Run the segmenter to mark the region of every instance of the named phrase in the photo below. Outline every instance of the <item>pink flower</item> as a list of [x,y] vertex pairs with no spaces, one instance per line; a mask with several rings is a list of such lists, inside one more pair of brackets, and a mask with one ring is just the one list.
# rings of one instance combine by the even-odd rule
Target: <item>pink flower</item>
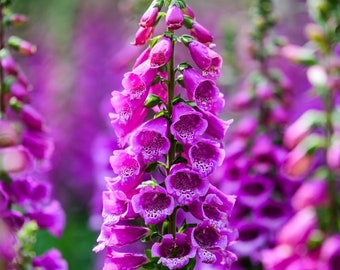
[[182,27],[184,23],[184,17],[181,9],[176,5],[172,5],[168,10],[166,16],[166,24],[168,28],[172,30],[176,30]]

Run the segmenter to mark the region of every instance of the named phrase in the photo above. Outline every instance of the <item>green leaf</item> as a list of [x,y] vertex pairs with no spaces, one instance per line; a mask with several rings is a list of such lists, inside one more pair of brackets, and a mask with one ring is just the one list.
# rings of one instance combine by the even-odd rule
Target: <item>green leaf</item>
[[145,107],[150,108],[154,107],[155,106],[160,104],[161,100],[159,96],[152,94],[148,96],[144,104]]

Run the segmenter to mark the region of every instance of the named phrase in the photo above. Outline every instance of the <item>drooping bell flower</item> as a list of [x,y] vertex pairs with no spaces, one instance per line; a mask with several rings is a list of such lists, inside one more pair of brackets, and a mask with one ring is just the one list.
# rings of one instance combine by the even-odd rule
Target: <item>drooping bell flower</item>
[[149,186],[141,188],[139,194],[133,196],[131,202],[132,202],[132,206],[135,212],[141,215],[145,221],[145,225],[156,224],[165,220],[167,215],[171,215],[174,209],[174,201],[173,197],[169,195],[165,189],[160,186],[153,187]]
[[109,226],[105,225],[102,225],[101,231],[99,236],[97,240],[98,244],[92,251],[98,252],[104,249],[106,246],[111,247],[116,246],[118,247],[127,245],[133,243],[146,236],[150,233],[150,229],[144,227],[138,226],[116,225]]
[[153,5],[150,5],[149,7],[142,16],[140,20],[139,25],[140,26],[144,28],[148,28],[153,26],[155,24],[159,10],[159,8]]
[[216,257],[214,252],[220,250],[224,250],[227,248],[229,239],[228,238],[228,232],[224,230],[218,230],[211,221],[205,220],[192,230],[192,234],[191,238],[193,247],[197,248],[197,254],[200,260],[205,263],[212,264],[216,262]]
[[0,148],[12,146],[16,145],[18,143],[19,137],[15,129],[13,124],[9,121],[7,121],[3,119],[1,119],[0,122]]
[[59,250],[55,249],[51,249],[47,251],[47,252],[40,256],[36,257],[32,260],[32,265],[34,268],[38,268],[42,270],[48,270],[55,269],[62,270],[66,270],[68,269],[67,262],[63,259],[61,254]]
[[117,190],[113,191],[104,191],[103,194],[103,206],[102,215],[104,219],[104,220],[103,224],[108,225],[112,225],[116,224],[128,214],[129,206],[128,206],[130,202],[129,201],[126,195],[123,191]]
[[175,239],[171,234],[164,235],[160,243],[155,243],[152,247],[151,251],[153,257],[160,257],[158,262],[167,267],[171,270],[174,269],[178,269],[183,267],[187,265],[189,261],[189,259],[193,258],[196,254],[196,250],[190,243],[190,236],[183,233],[176,233]]
[[197,106],[201,109],[205,111],[209,111],[216,114],[220,112],[224,105],[223,98],[223,96],[220,96],[220,92],[214,81],[210,79],[204,77],[196,70],[192,68],[188,68],[183,71],[184,82],[187,92],[188,98],[196,102]]
[[42,159],[49,160],[54,150],[54,143],[52,139],[45,134],[39,132],[33,131],[27,131],[23,133],[22,138],[22,144],[28,149],[29,149],[30,153],[38,159]]
[[207,179],[200,178],[198,174],[189,168],[182,164],[176,164],[171,167],[170,174],[166,177],[165,181],[167,190],[177,201],[179,205],[183,206],[184,205],[189,205],[200,197],[204,196],[207,192],[209,187],[209,183]]
[[189,46],[189,51],[193,60],[196,64],[202,71],[204,76],[205,74],[214,78],[219,77],[223,61],[220,55],[208,47],[196,40],[194,40],[189,43],[188,48]]
[[213,141],[206,140],[199,141],[189,149],[189,158],[194,171],[197,171],[201,177],[206,177],[214,171],[216,167],[221,165],[225,155],[224,149],[220,148],[220,144]]
[[165,36],[159,40],[152,48],[150,52],[149,58],[150,60],[150,66],[153,70],[154,69],[164,66],[169,60],[172,54],[172,41],[167,37]]
[[172,120],[173,122],[170,128],[171,132],[174,136],[176,140],[183,144],[191,144],[195,142],[199,136],[200,136],[206,131],[208,124],[206,120],[202,118],[202,113],[198,112],[188,105],[184,103],[178,103],[174,105],[172,113]]
[[135,36],[135,40],[131,43],[134,45],[138,46],[146,44],[152,36],[152,35],[154,31],[154,27],[147,27],[149,28],[140,27],[137,31]]
[[213,42],[213,37],[211,33],[204,27],[199,23],[195,21],[194,21],[192,25],[191,31],[191,35],[196,38],[199,42],[204,43],[204,44]]
[[105,258],[103,270],[117,270],[124,269],[135,270],[139,268],[148,261],[148,260],[144,254],[130,253],[126,253],[118,252],[113,249],[109,247],[108,246],[107,251]]
[[167,137],[168,125],[168,120],[162,117],[148,121],[137,129],[132,136],[131,139],[132,150],[141,157],[141,158],[145,165],[149,162],[154,162],[162,159],[163,155],[167,154],[170,148],[170,143]]
[[132,178],[132,179],[136,177],[139,173],[140,169],[140,165],[134,154],[123,150],[115,150],[110,158],[110,163],[114,172],[118,175],[124,180],[122,181],[127,181]]
[[42,116],[31,106],[27,104],[26,104],[22,106],[21,111],[21,117],[23,121],[28,127],[32,129],[41,131],[43,126]]
[[145,118],[147,114],[147,109],[143,106],[139,106],[135,109],[132,107],[129,96],[125,93],[119,92],[114,90],[112,93],[111,103],[113,107],[114,111],[109,114],[111,121],[112,126],[113,126],[120,145],[124,146],[127,141],[132,130],[137,127],[141,125]]
[[149,60],[142,63],[135,68],[130,72],[126,73],[122,81],[122,85],[124,88],[130,99],[131,105],[135,108],[144,103],[148,93],[149,88],[153,81],[156,75],[157,70],[151,69]]
[[182,27],[184,23],[184,17],[181,9],[176,5],[173,5],[169,7],[169,8],[166,15],[166,24],[168,28],[168,29],[175,30],[176,30]]
[[12,147],[1,148],[0,151],[0,170],[4,171],[8,173],[22,173],[29,170],[34,167],[33,166],[33,160],[31,156],[25,147],[19,146],[14,146]]

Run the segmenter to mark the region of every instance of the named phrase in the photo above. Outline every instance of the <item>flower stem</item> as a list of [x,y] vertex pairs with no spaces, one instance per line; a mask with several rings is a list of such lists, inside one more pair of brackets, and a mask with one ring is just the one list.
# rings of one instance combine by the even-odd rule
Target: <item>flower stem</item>
[[[0,119],[3,118],[4,118],[5,108],[5,96],[3,84],[4,77],[2,65],[0,65]],[[4,48],[4,24],[2,23],[3,19],[3,5],[1,1],[0,3],[0,50]]]
[[[168,71],[168,102],[167,107],[169,114],[171,120],[173,104],[172,103],[174,98],[175,84],[175,79],[174,60],[175,42],[173,38],[172,39],[172,53],[169,61],[167,65]],[[174,160],[175,156],[175,140],[169,129],[168,134],[168,136],[171,144],[169,152],[167,156],[167,175],[169,175],[171,166]],[[173,236],[175,239],[176,231],[176,214],[177,210],[173,210],[175,211],[169,216],[169,225],[168,229],[169,231]],[[170,119],[170,123],[171,125],[171,121]]]

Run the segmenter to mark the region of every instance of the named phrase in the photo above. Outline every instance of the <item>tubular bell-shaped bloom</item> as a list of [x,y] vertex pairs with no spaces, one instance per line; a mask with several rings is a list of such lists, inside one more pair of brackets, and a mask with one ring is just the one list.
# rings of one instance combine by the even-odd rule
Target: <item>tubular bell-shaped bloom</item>
[[142,254],[132,253],[124,253],[118,252],[111,248],[107,248],[107,251],[105,259],[104,264],[103,270],[112,270],[129,269],[133,270],[137,269],[147,262],[147,260],[146,256]]
[[155,6],[151,5],[149,7],[142,16],[140,20],[139,25],[144,28],[148,28],[153,26],[156,21],[159,10],[159,8]]
[[197,140],[197,137],[201,136],[205,132],[207,128],[208,124],[206,120],[202,118],[202,114],[191,107],[183,103],[177,103],[173,108],[173,112],[172,119],[173,123],[170,128],[171,132],[178,141],[183,144],[191,144]]
[[214,78],[219,77],[223,61],[220,55],[205,45],[199,42],[200,41],[193,40],[188,45],[191,56],[194,61],[199,68],[203,71],[203,75],[207,75],[212,77]]
[[187,92],[188,98],[196,102],[197,106],[201,109],[205,111],[209,111],[215,114],[220,112],[224,105],[223,98],[220,94],[221,94],[218,88],[213,80],[204,77],[196,70],[192,68],[188,68],[183,71],[184,82]]
[[194,257],[196,253],[196,249],[190,244],[190,236],[183,233],[176,233],[175,239],[172,235],[167,234],[163,236],[161,243],[155,243],[152,247],[151,251],[153,256],[160,257],[158,263],[162,263],[162,264],[170,269],[176,269],[181,268],[188,264],[190,258]]
[[110,158],[110,163],[114,172],[118,175],[124,180],[128,180],[135,177],[139,174],[140,169],[140,165],[138,161],[133,153],[128,153],[127,151],[119,150],[115,150]]
[[178,201],[179,205],[186,205],[190,204],[200,197],[205,195],[209,187],[209,183],[207,179],[200,178],[198,174],[187,167],[181,164],[176,164],[172,166],[170,173],[165,180],[167,191]]
[[154,69],[164,66],[169,60],[172,54],[172,42],[168,37],[164,37],[158,41],[151,49],[149,58],[150,60],[150,66],[153,70]]
[[168,122],[165,118],[161,117],[149,121],[137,129],[131,138],[132,149],[135,153],[140,155],[144,163],[145,164],[149,162],[154,162],[162,159],[162,156],[168,152],[170,147],[170,143],[168,137],[167,139]]
[[66,270],[68,269],[66,261],[63,259],[61,253],[56,249],[50,249],[45,253],[41,256],[35,257],[32,261],[32,266],[44,270],[56,269],[61,270]]
[[132,44],[137,46],[146,44],[148,42],[152,35],[154,31],[154,27],[150,27],[144,28],[145,27],[140,27],[136,33],[134,42]]
[[150,186],[146,186],[140,190],[139,194],[132,196],[132,206],[135,212],[140,214],[144,219],[146,225],[152,224],[156,224],[160,222],[165,220],[167,215],[169,215],[173,212],[174,208],[174,199],[169,195],[165,189],[159,186],[154,188]]
[[169,8],[166,15],[166,24],[169,29],[174,30],[178,29],[182,27],[184,23],[184,17],[181,9],[176,5],[173,5],[169,7]]
[[213,141],[207,140],[200,140],[189,149],[189,158],[192,165],[194,171],[197,171],[201,177],[205,177],[212,173],[216,167],[221,165],[225,155],[224,149],[221,149],[219,144]]
[[196,22],[193,22],[191,30],[191,35],[196,38],[199,42],[204,43],[209,43],[213,42],[213,38],[211,33],[204,27],[199,23],[195,21]]

